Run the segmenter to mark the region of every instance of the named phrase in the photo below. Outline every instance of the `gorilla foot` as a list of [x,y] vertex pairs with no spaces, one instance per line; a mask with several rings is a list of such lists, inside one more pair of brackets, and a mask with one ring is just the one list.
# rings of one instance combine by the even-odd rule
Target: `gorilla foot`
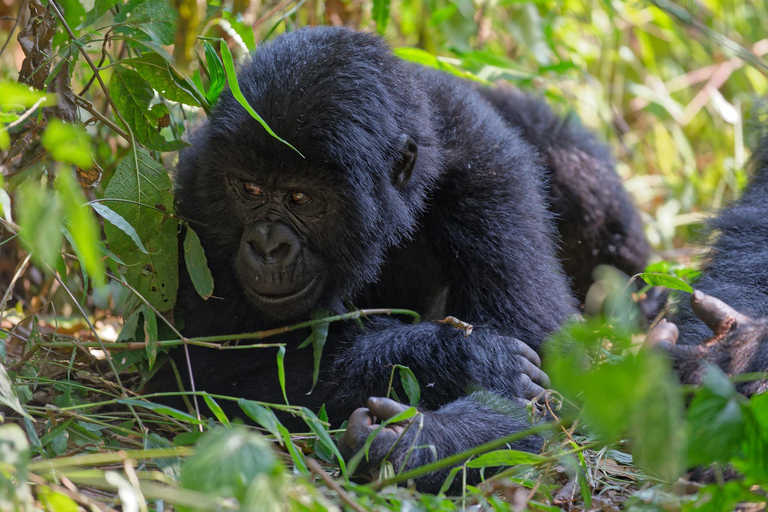
[[[699,344],[678,344],[679,331],[674,323],[663,320],[650,331],[646,340],[646,346],[659,348],[670,354],[683,382],[693,384],[700,384],[704,374],[704,361],[719,366],[726,374],[733,375],[749,372],[759,372],[768,370],[768,320],[752,318],[737,311],[719,299],[697,290],[691,296],[690,304],[694,314],[713,331],[713,335]],[[768,388],[768,381],[754,381],[738,385],[742,393],[751,394]]]
[[[349,418],[346,430],[339,442],[339,449],[343,457],[348,460],[364,447],[369,436],[381,426],[375,422],[378,420],[385,421],[409,409],[409,406],[399,403],[387,398],[377,397],[370,397],[367,402],[367,407],[356,409]],[[382,464],[385,460],[389,460],[396,468],[402,463],[407,452],[411,446],[411,442],[418,433],[419,428],[409,428],[414,421],[418,421],[418,416],[399,422],[391,423],[380,429],[370,446],[367,459],[363,459],[357,470],[358,473],[366,473]]]

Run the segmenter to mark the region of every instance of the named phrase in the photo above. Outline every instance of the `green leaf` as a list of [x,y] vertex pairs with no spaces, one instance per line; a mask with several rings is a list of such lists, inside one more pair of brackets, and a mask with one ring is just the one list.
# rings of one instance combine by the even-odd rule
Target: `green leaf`
[[223,410],[218,404],[213,397],[207,394],[203,394],[203,398],[207,405],[219,422],[226,426],[231,426],[230,422]]
[[693,288],[683,280],[667,274],[646,272],[639,274],[639,277],[645,281],[649,286],[663,286],[671,289],[683,291],[690,293],[693,293]]
[[49,106],[53,106],[57,104],[57,98],[56,94],[50,94],[42,92],[15,82],[0,82],[0,107],[4,108],[10,106],[20,106],[24,108],[30,108],[42,99],[41,107]]
[[183,248],[186,267],[196,291],[204,299],[208,299],[213,294],[214,286],[213,278],[207,263],[207,259],[198,236],[191,227],[187,227]]
[[161,95],[169,100],[195,106],[201,106],[201,94],[190,80],[181,76],[162,55],[155,52],[145,52],[138,58],[122,60],[121,64],[133,66],[146,81]]
[[398,367],[400,379],[411,406],[417,406],[420,401],[420,388],[417,380],[410,368],[400,365],[395,365]]
[[113,210],[131,225],[144,243],[148,254],[138,249],[135,241],[122,230],[109,223],[105,224],[104,229],[110,249],[127,265],[125,276],[133,287],[159,311],[168,311],[175,305],[178,282],[178,263],[177,222],[168,215],[173,213],[173,197],[170,191],[172,186],[167,172],[142,149],[135,153],[131,152],[120,162],[105,192],[106,198],[123,199],[131,202],[114,202]]
[[215,105],[226,83],[226,76],[222,62],[212,45],[207,41],[204,43],[206,63],[210,80],[208,91],[206,93],[206,98],[211,105]]
[[473,468],[478,468],[504,466],[513,466],[527,464],[531,465],[540,464],[549,461],[549,458],[536,454],[519,451],[517,450],[506,449],[504,450],[499,450],[487,453],[467,462],[465,466]]
[[154,312],[144,304],[139,309],[144,319],[143,328],[144,338],[146,345],[146,352],[150,369],[154,366],[158,351],[158,334],[157,319]]
[[10,408],[24,417],[31,420],[32,418],[24,409],[20,403],[16,394],[13,389],[13,386],[9,376],[6,371],[3,365],[0,365],[0,404],[1,404]]
[[61,252],[63,237],[61,230],[64,214],[60,199],[33,180],[28,180],[21,184],[18,190],[16,198],[17,215],[20,228],[20,236],[25,245],[32,253],[33,259],[41,268],[46,269],[46,265],[56,268],[61,258]]
[[280,423],[272,410],[253,401],[245,399],[239,399],[237,403],[246,415],[251,419],[271,433],[277,440],[281,439],[281,434],[279,428]]
[[[273,487],[279,487],[282,480],[283,469],[267,442],[257,434],[249,431],[243,427],[236,427],[231,429],[219,428],[213,430],[202,437],[196,446],[195,453],[182,463],[180,483],[183,488],[225,498],[235,499],[239,502],[245,500],[249,485],[262,476],[267,477]],[[176,505],[179,511],[192,511],[197,509],[192,507]]]
[[137,247],[142,253],[147,254],[148,253],[135,230],[124,218],[106,205],[101,203],[90,203],[91,207],[101,216],[130,237],[135,243]]
[[154,95],[152,87],[140,74],[130,68],[116,65],[109,84],[110,93],[118,109],[129,125],[136,141],[150,149],[167,152],[180,149],[186,145],[182,140],[167,141],[159,132],[159,121],[167,112],[163,104],[150,105]]
[[48,124],[41,140],[44,147],[54,159],[61,162],[70,163],[82,168],[88,168],[92,166],[93,162],[88,136],[84,129],[80,126],[65,123],[57,119],[52,119]]
[[284,399],[286,405],[290,405],[289,404],[286,391],[285,376],[285,372],[284,361],[286,351],[284,346],[280,346],[277,355],[278,376],[279,382]]
[[132,26],[144,33],[157,44],[166,46],[174,43],[177,13],[167,0],[132,0],[122,6],[120,11],[114,18],[114,22]]
[[[307,394],[311,394],[316,384],[319,377],[319,373],[320,363],[324,346],[327,339],[329,327],[329,323],[326,322],[313,325],[309,336],[301,344],[298,348],[303,348],[307,346],[311,343],[313,347],[313,356],[314,362],[312,387]],[[330,312],[325,309],[317,310],[312,313],[312,319],[316,320],[330,316]]]
[[319,419],[312,411],[306,408],[302,408],[303,418],[305,422],[315,434],[318,437],[317,442],[322,446],[324,450],[329,452],[335,455],[343,475],[347,473],[345,461],[344,460],[335,444]]
[[372,17],[376,24],[378,33],[384,35],[390,14],[390,0],[373,0],[373,4]]
[[220,46],[221,55],[226,75],[229,83],[230,89],[234,97],[247,112],[274,138],[291,148],[303,158],[305,157],[293,146],[278,136],[261,117],[250,105],[240,89],[231,53],[224,40]]
[[67,170],[62,170],[56,177],[56,189],[62,202],[73,244],[85,270],[98,286],[105,285],[105,267],[99,247],[101,236],[101,231],[91,210],[85,205],[86,201],[85,195],[75,179],[72,173]]
[[189,414],[168,406],[147,401],[135,398],[122,398],[117,400],[117,403],[143,408],[155,412],[159,414],[163,414],[181,421],[197,425],[205,423]]
[[81,29],[89,27],[95,23],[100,18],[107,13],[110,9],[122,1],[120,0],[95,0],[92,8],[88,11],[84,22],[77,28]]

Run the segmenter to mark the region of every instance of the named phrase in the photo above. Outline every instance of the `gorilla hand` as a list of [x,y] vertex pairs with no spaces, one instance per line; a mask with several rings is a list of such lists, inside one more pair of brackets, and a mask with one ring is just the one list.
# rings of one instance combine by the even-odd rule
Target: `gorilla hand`
[[[658,347],[669,353],[684,382],[694,384],[700,384],[703,377],[703,362],[709,362],[718,366],[729,375],[733,375],[753,371],[758,371],[765,366],[768,359],[768,321],[764,319],[754,319],[735,310],[719,299],[697,290],[692,294],[690,301],[691,307],[696,316],[706,324],[714,333],[710,338],[696,345],[677,345],[679,333],[677,326],[673,323],[663,320],[649,332],[645,346]],[[768,381],[756,381],[740,386],[740,390],[751,394],[768,388]]]
[[515,354],[521,372],[515,384],[517,389],[513,396],[518,396],[529,400],[533,400],[541,396],[550,385],[550,379],[541,368],[541,361],[539,356],[531,347],[519,340],[514,338],[508,338],[509,343],[513,345]]
[[[419,422],[425,419],[422,414],[400,422],[391,423],[381,429],[372,442],[367,459],[363,459],[357,469],[357,473],[367,473],[388,459],[397,469],[402,464],[415,436],[419,433],[420,427]],[[367,408],[358,408],[351,414],[346,430],[339,443],[339,449],[343,457],[348,460],[364,447],[367,439],[380,425],[375,423],[376,419],[385,421],[409,409],[409,407],[387,398],[372,397],[367,400]]]

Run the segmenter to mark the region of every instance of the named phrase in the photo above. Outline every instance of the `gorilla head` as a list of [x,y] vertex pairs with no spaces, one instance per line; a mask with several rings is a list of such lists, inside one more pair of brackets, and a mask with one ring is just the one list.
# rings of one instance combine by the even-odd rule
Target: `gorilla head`
[[207,125],[192,138],[192,148],[181,153],[178,181],[181,214],[201,224],[194,226],[204,243],[218,288],[240,286],[246,298],[261,312],[274,319],[286,320],[304,316],[314,307],[336,307],[364,283],[376,279],[387,249],[412,233],[439,165],[430,102],[412,76],[410,66],[396,58],[380,38],[343,29],[315,28],[263,45],[239,72],[239,82],[247,100],[277,134],[297,148],[305,158],[269,135],[227,91],[223,94]]

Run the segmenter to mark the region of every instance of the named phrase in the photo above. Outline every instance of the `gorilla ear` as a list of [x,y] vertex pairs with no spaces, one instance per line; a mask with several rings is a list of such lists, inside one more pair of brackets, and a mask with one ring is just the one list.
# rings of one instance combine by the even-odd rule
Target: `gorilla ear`
[[402,189],[411,177],[414,169],[417,157],[417,146],[414,140],[406,134],[402,134],[400,138],[401,154],[393,170],[392,177],[392,183],[397,189]]

